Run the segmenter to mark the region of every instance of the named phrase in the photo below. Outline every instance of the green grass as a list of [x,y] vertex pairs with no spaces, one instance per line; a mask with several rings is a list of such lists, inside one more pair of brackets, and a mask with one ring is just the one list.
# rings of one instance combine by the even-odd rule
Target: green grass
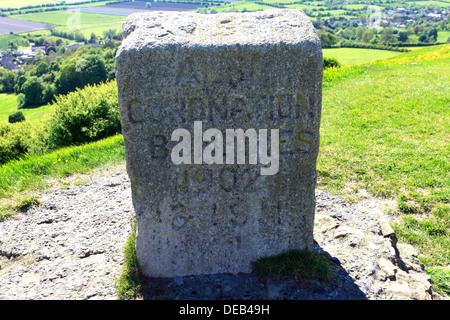
[[371,49],[355,48],[332,48],[328,49],[323,49],[323,53],[324,57],[333,57],[337,59],[342,65],[351,65],[370,62],[374,60],[390,58],[391,57],[401,54],[401,52],[392,51],[384,50]]
[[[349,197],[355,197],[356,190],[364,189],[376,197],[397,198],[400,221],[393,226],[400,240],[414,245],[420,251],[420,258],[427,269],[448,266],[450,262],[450,129],[450,45],[426,48],[369,64],[324,70],[323,107],[321,129],[321,147],[317,165],[318,173],[318,187]],[[444,288],[449,286],[430,274],[436,288]]]
[[120,134],[112,137],[96,142],[74,147],[63,148],[50,153],[39,156],[27,156],[23,159],[11,161],[0,167],[0,198],[10,198],[18,193],[39,190],[45,190],[50,184],[52,180],[65,177],[78,173],[84,173],[96,168],[112,166],[120,163],[124,161],[124,153],[123,138]]
[[[75,21],[70,22],[70,17],[72,17],[72,13],[65,11],[54,11],[56,12],[34,13],[14,16],[20,19],[44,23],[48,23],[56,25],[55,30],[58,31],[80,31],[85,37],[89,38],[92,32],[96,34],[99,37],[103,37],[103,30],[115,29],[119,35],[122,29],[122,23],[126,16],[105,14],[88,13],[82,12],[80,14],[79,24],[75,25],[73,24]],[[36,31],[40,34],[44,34],[48,35],[51,33],[47,30],[43,31]]]
[[[86,3],[82,4],[78,4],[75,6],[80,7],[92,7],[103,6],[107,4],[108,3],[113,2],[115,1],[105,1],[91,2],[87,2],[90,0],[86,0]],[[75,0],[72,2],[79,2],[81,1]],[[66,1],[66,3],[70,3],[70,1]]]
[[142,288],[142,277],[139,271],[135,247],[136,238],[136,234],[137,224],[134,222],[132,231],[124,247],[124,262],[121,273],[115,283],[117,294],[119,300],[126,300],[135,299],[139,295]]
[[297,0],[263,0],[258,2],[262,2],[270,4],[291,4],[295,2],[300,2]]
[[77,20],[71,18],[76,17],[76,13],[65,11],[52,11],[50,12],[34,13],[19,15],[15,15],[14,18],[23,20],[56,25],[65,27],[66,29],[75,28],[87,28],[104,25],[117,24],[123,22],[125,16],[106,14],[89,13],[83,12],[79,12],[79,26],[76,26]]
[[30,45],[29,41],[18,35],[12,34],[14,35],[8,34],[4,35],[0,35],[0,48],[5,50],[9,49],[10,50],[11,48],[10,43],[11,41],[15,43],[15,45],[19,48],[30,47]]
[[[107,30],[112,29],[116,30],[117,35],[121,34],[122,30],[122,25],[121,23],[119,24],[110,24],[102,26],[98,26],[89,28],[83,28],[79,30],[86,38],[88,38],[92,35],[90,34],[93,33],[97,36],[103,38],[103,31]],[[64,29],[64,27],[58,27],[57,30],[62,29]]]
[[[20,8],[28,6],[36,6],[46,4],[59,4],[63,5],[63,1],[57,0],[0,0],[0,8]],[[78,4],[77,6],[83,7],[94,6],[100,6],[112,1],[89,2],[91,0],[66,0],[64,5],[69,5],[74,2],[86,2],[86,4]]]
[[450,5],[450,4],[444,2],[438,1],[410,1],[407,3],[412,3],[421,6],[434,6],[445,7],[449,7]]
[[39,197],[39,196],[33,194],[33,195],[26,196],[20,200],[20,201],[15,207],[16,210],[22,211],[26,211],[32,207],[40,204]]
[[8,117],[9,115],[18,111],[17,106],[18,108],[18,104],[17,97],[15,94],[4,93],[0,93],[0,123],[1,121],[6,122],[8,122]]
[[54,4],[59,3],[59,1],[53,0],[0,0],[0,8],[19,8],[27,6],[33,6],[45,4]]
[[438,33],[437,42],[442,43],[444,43],[448,41],[446,40],[450,38],[450,31],[445,31],[439,30]]
[[350,4],[342,6],[347,9],[356,9],[361,10],[365,7],[369,5],[366,4]]
[[331,276],[331,270],[328,259],[319,253],[305,250],[292,250],[276,256],[266,257],[258,259],[252,263],[255,272],[262,278],[270,277],[276,280],[290,279],[300,281],[305,279],[316,280],[328,280]]
[[289,4],[285,5],[286,8],[295,9],[302,9],[300,10],[310,9],[314,11],[319,9],[322,7],[317,6],[302,4]]
[[[0,122],[8,122],[8,116],[13,113],[18,111],[17,106],[18,108],[17,95],[10,93],[0,93]],[[25,108],[20,109],[23,113],[25,117],[26,121],[34,123],[41,121],[44,115],[48,113],[51,109],[51,105],[49,103],[48,105],[38,106],[32,106]]]
[[431,276],[432,280],[432,285],[434,285],[435,290],[441,294],[447,294],[447,296],[450,291],[450,270],[449,268],[431,267],[432,268],[428,268],[427,273]]
[[264,5],[257,4],[249,1],[238,1],[233,3],[222,6],[214,7],[218,12],[227,12],[231,11],[236,12],[240,12],[244,10],[244,9],[248,11],[255,11],[269,9],[273,9],[273,7]]

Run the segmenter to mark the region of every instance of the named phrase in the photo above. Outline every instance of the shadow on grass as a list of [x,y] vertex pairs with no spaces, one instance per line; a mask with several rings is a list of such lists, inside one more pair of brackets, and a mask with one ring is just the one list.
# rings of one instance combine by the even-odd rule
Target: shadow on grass
[[46,104],[42,105],[28,105],[18,108],[18,110],[31,110],[40,108],[46,105]]
[[[327,253],[322,251],[321,255],[327,262],[330,270],[329,277],[319,280],[302,278],[298,276],[294,278],[276,276],[272,277],[259,274],[255,272],[248,274],[222,274],[187,276],[171,278],[148,278],[141,275],[141,283],[140,298],[147,300],[261,300],[367,300],[366,296],[354,282],[347,272],[341,265],[339,261],[335,260]],[[317,242],[314,247],[318,247]]]

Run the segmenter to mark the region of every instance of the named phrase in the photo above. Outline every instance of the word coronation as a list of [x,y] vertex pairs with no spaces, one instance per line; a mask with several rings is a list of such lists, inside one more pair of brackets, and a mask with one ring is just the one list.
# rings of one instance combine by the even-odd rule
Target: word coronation
[[[235,164],[235,159],[237,164],[246,164],[246,137],[248,140],[248,163],[255,165],[259,163],[268,167],[261,167],[260,171],[261,175],[273,175],[277,173],[279,169],[279,129],[270,129],[270,156],[268,153],[268,129],[259,129],[258,132],[254,129],[247,129],[244,133],[244,129],[225,129],[225,142],[222,132],[216,128],[211,128],[203,132],[202,125],[202,121],[194,121],[193,144],[191,134],[187,129],[180,128],[173,131],[173,132],[170,140],[180,142],[173,147],[171,154],[171,159],[174,164],[225,164]],[[203,142],[211,142],[206,146],[203,150]],[[235,146],[238,148],[235,157]],[[224,153],[224,142],[226,152]]]

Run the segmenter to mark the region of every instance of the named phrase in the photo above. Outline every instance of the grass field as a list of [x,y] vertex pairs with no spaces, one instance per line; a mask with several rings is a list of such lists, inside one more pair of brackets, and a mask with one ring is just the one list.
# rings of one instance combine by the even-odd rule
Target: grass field
[[[93,31],[98,36],[102,37],[103,31],[111,29],[115,29],[117,34],[121,34],[122,24],[126,16],[107,14],[80,12],[54,11],[56,12],[42,13],[34,13],[14,16],[20,19],[31,21],[38,21],[56,25],[55,30],[58,31],[79,31],[88,39]],[[31,34],[43,33],[47,36],[51,33],[47,30],[43,30],[41,31],[31,32]]]
[[[122,25],[121,23],[119,24],[110,24],[102,26],[97,26],[88,28],[84,28],[79,30],[86,38],[90,38],[91,33],[93,33],[98,36],[103,37],[103,31],[112,29],[116,30],[116,34],[121,34],[122,30]],[[55,30],[63,29],[63,27],[59,27]]]
[[366,4],[350,4],[342,6],[347,9],[357,9],[359,10],[364,8],[365,7],[369,5]]
[[240,12],[245,10],[248,11],[255,11],[260,10],[273,9],[273,7],[258,4],[248,1],[238,1],[230,4],[225,5],[223,6],[215,7],[213,8],[217,10],[217,12],[227,12],[231,11],[236,12]]
[[449,4],[441,1],[410,1],[408,2],[413,3],[420,6],[436,6],[445,7],[449,6]]
[[20,48],[24,47],[28,47],[29,49],[30,44],[27,40],[19,36],[15,35],[5,34],[7,35],[0,35],[0,48],[5,49],[10,49],[10,42],[12,41]]
[[[61,4],[64,2],[60,0],[0,0],[0,8],[19,8],[29,6],[34,6],[46,4]],[[90,0],[65,0],[64,3],[66,4],[70,4],[76,2],[87,2],[86,4],[80,5],[78,6],[95,6],[102,5],[112,1],[96,2],[90,3]]]
[[449,41],[447,41],[450,37],[450,31],[445,31],[439,30],[438,33],[437,42],[444,43]]
[[[9,115],[18,111],[17,107],[18,105],[17,98],[16,94],[0,93],[0,122],[8,122],[8,117]],[[25,117],[26,121],[33,122],[39,122],[45,114],[49,112],[51,108],[50,104],[37,107],[32,107],[20,109]]]
[[427,48],[365,65],[344,67],[339,69],[329,69],[324,72],[323,105],[321,131],[321,148],[318,161],[318,187],[344,196],[357,198],[360,190],[367,190],[372,196],[397,199],[398,207],[393,213],[399,221],[393,226],[401,242],[408,242],[420,250],[419,258],[432,278],[433,286],[450,295],[450,237],[450,129],[450,45],[437,47]]
[[323,53],[324,57],[333,57],[337,59],[342,65],[351,65],[370,62],[374,60],[390,58],[391,57],[401,54],[401,52],[392,51],[384,50],[371,49],[353,48],[332,48],[328,49],[323,49]]
[[22,202],[21,196],[28,197],[30,193],[35,193],[49,188],[59,179],[72,175],[80,173],[85,173],[100,168],[107,169],[124,161],[124,151],[123,138],[120,134],[95,143],[91,143],[80,146],[63,148],[47,154],[38,156],[28,156],[23,159],[11,161],[0,167],[0,222],[14,214],[14,209],[17,203]]
[[14,18],[24,20],[56,25],[65,27],[67,29],[89,28],[104,25],[108,25],[122,23],[126,16],[104,14],[88,13],[84,12],[56,11],[51,12],[35,13],[20,15],[15,15]]
[[51,4],[61,3],[59,1],[53,0],[0,0],[0,8],[19,8],[27,6],[33,6],[52,3]]

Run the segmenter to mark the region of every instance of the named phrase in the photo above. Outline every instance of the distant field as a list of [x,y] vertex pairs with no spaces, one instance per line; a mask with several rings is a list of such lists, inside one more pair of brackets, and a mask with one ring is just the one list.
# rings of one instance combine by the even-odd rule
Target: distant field
[[[116,30],[116,34],[121,34],[122,30],[122,23],[118,23],[120,24],[115,24],[102,26],[98,26],[89,28],[84,28],[79,30],[86,38],[90,37],[91,33],[93,33],[98,36],[103,37],[103,31],[112,29]],[[58,30],[60,29],[62,30],[65,28],[63,27],[59,27],[55,29]]]
[[23,21],[9,18],[1,17],[0,18],[0,35],[3,35],[8,34],[11,32],[15,33],[19,33],[37,30],[44,29],[46,28],[46,25],[41,23],[27,21]]
[[248,11],[253,11],[269,9],[274,9],[274,8],[270,6],[257,4],[249,1],[239,1],[228,4],[224,6],[214,7],[218,12],[226,12],[230,11],[239,12],[243,11],[244,9]]
[[15,35],[6,34],[4,35],[0,35],[0,48],[3,49],[9,49],[10,47],[10,42],[13,41],[15,45],[19,48],[25,47],[29,47],[29,42],[25,39],[19,36]]
[[66,26],[68,29],[73,28],[84,28],[92,27],[100,25],[115,24],[123,22],[125,16],[114,15],[110,14],[101,14],[73,11],[51,11],[53,12],[31,13],[32,14],[15,15],[15,18],[23,20],[37,22],[62,26]]
[[131,2],[123,3],[108,5],[107,8],[134,10],[144,10],[167,11],[183,11],[194,10],[205,6],[193,3],[173,3],[155,2],[151,2],[151,8],[145,8],[145,2],[137,1],[135,2]]
[[144,12],[149,11],[144,9],[122,8],[118,8],[107,6],[93,6],[91,7],[86,7],[80,8],[80,11],[83,12],[99,14],[103,14],[116,15],[126,16],[133,13],[140,12]]
[[439,1],[411,1],[407,3],[412,3],[423,6],[429,6],[427,5],[437,6],[446,7],[450,6],[450,4],[448,3],[443,2]]
[[384,50],[368,49],[354,48],[332,48],[330,49],[323,49],[323,53],[324,57],[333,57],[337,59],[341,64],[346,65],[351,65],[370,62],[374,60],[390,58],[391,57],[401,54],[401,52],[390,51]]
[[[8,122],[8,117],[9,115],[18,111],[17,107],[18,105],[17,98],[16,94],[2,93],[0,95],[0,122]],[[43,105],[45,106],[27,108],[21,109],[27,121],[34,122],[40,121],[42,119],[43,115],[50,111],[50,105]]]
[[[263,0],[259,2],[278,4],[290,4],[299,3],[299,0]],[[302,3],[302,5],[307,6],[314,6],[316,5],[312,3],[306,4],[307,3]]]
[[415,46],[411,47],[402,47],[411,51],[415,51],[420,50],[424,48],[424,46]]
[[287,8],[296,9],[306,10],[305,9],[317,10],[321,7],[317,6],[302,4],[288,4],[284,6]]
[[106,1],[104,2],[92,2],[91,4],[90,1],[92,0],[64,0],[66,1],[58,0],[0,0],[0,8],[20,8],[28,6],[36,6],[46,4],[62,4],[63,1],[66,4],[70,4],[76,2],[78,3],[83,2],[90,3],[90,4],[91,5],[101,5],[106,3]]
[[60,3],[60,1],[50,0],[0,0],[0,8],[19,8],[27,6],[33,6],[51,3]]
[[438,33],[437,42],[445,42],[443,43],[447,42],[447,40],[450,36],[450,31],[445,31],[439,30]]
[[345,5],[342,7],[349,9],[362,9],[367,6],[369,5],[367,4],[347,4],[349,5]]

